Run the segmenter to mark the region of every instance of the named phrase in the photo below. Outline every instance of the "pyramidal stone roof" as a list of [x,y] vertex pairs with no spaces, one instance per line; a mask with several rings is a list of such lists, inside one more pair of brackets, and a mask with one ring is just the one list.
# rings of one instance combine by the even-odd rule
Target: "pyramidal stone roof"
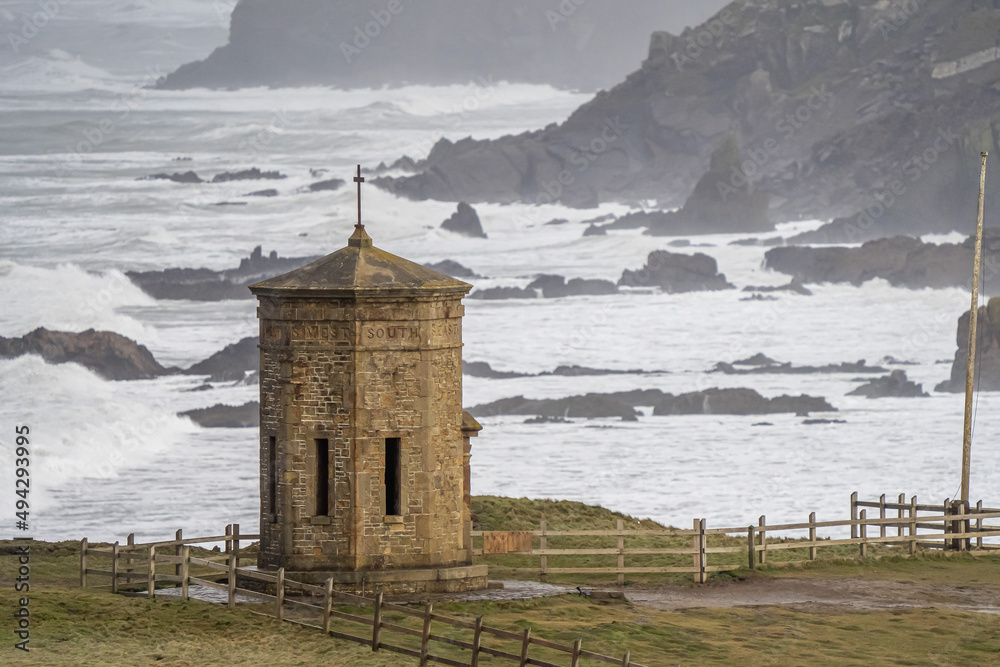
[[292,271],[250,286],[250,290],[257,296],[341,297],[378,296],[396,297],[434,294],[463,296],[471,290],[472,285],[374,247],[363,225],[358,225],[347,246],[314,262]]

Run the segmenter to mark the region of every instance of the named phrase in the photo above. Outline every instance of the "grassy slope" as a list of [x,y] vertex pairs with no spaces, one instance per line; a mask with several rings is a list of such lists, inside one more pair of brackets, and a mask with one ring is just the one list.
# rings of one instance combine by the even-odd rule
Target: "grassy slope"
[[[536,635],[565,643],[582,636],[586,648],[618,656],[629,647],[635,661],[650,665],[777,665],[800,664],[820,665],[871,664],[908,665],[987,664],[1000,652],[1000,617],[935,609],[842,613],[802,613],[778,608],[708,609],[671,613],[619,603],[603,605],[571,595],[562,598],[508,603],[438,604],[437,612],[469,618],[485,614],[489,625],[512,630],[530,625]],[[360,667],[416,664],[413,660],[322,636],[320,632],[253,615],[246,607],[231,611],[216,605],[113,596],[105,589],[78,588],[78,544],[69,542],[56,545],[32,544],[32,653],[13,650],[11,611],[17,606],[13,585],[15,557],[0,555],[0,656],[0,664],[63,665],[118,664],[200,665],[264,663],[278,665],[356,665]],[[930,582],[1000,586],[998,560],[964,557],[857,563],[815,563],[801,569],[765,571],[752,576],[868,577]],[[552,526],[574,527],[615,520],[619,515],[574,503],[478,498],[475,510],[483,528],[530,528],[543,511]]]

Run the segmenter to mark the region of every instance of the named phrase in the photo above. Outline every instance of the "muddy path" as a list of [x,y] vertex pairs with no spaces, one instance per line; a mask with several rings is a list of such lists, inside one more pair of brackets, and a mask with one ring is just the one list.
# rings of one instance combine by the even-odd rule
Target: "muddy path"
[[625,596],[632,604],[670,611],[700,608],[720,608],[777,605],[804,612],[839,612],[857,610],[882,610],[916,608],[939,608],[1000,615],[1000,588],[978,585],[973,586],[862,579],[775,578],[712,583],[704,586],[680,587],[623,588]]

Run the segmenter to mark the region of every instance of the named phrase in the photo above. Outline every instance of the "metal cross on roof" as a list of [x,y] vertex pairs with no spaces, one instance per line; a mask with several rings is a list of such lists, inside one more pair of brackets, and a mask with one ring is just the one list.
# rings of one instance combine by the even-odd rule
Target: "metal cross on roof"
[[361,185],[365,182],[365,178],[361,177],[361,166],[357,164],[357,176],[353,179],[358,185],[358,221],[356,226],[360,227],[364,225],[362,223],[361,204]]

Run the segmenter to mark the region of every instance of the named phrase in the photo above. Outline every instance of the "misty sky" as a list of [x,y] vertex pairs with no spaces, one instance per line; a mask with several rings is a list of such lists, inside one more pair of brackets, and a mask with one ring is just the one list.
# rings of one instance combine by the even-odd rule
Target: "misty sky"
[[[205,58],[217,47],[227,43],[229,15],[237,0],[147,0],[139,4],[129,0],[74,0],[67,3],[54,3],[57,10],[39,33],[15,53],[5,41],[0,47],[0,65],[12,65],[34,57],[51,58],[55,49],[57,57],[80,58],[84,63],[121,75],[130,76],[141,75],[152,69],[165,74],[184,63]],[[650,32],[663,29],[679,34],[686,26],[698,25],[726,5],[730,0],[662,0],[673,17],[668,25],[650,26]],[[39,12],[39,0],[9,0],[0,4],[0,35],[19,32],[26,17]]]

